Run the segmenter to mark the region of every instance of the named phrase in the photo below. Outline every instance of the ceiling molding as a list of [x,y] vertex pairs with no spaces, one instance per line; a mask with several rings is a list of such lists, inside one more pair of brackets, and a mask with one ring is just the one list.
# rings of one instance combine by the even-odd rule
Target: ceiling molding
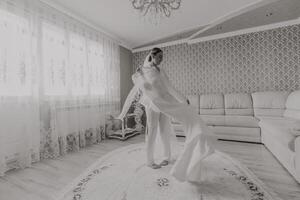
[[70,10],[50,0],[38,0],[53,8],[73,18],[78,21],[87,25],[103,34],[107,37],[114,41],[119,45],[124,47],[132,51],[132,47],[118,37],[113,34],[108,32],[102,28],[87,20]]
[[182,40],[188,38],[189,36],[202,29],[207,26],[204,25],[204,26],[195,27],[183,30],[184,31],[177,32],[173,34],[169,34],[158,38],[143,44],[135,47],[132,48],[134,49],[139,49],[145,47],[154,45],[159,44],[175,41]]
[[162,43],[154,45],[144,47],[135,49],[132,50],[132,53],[136,53],[138,52],[150,50],[155,47],[159,47],[160,48],[184,43],[191,44],[207,41],[224,38],[239,35],[256,32],[264,31],[282,27],[300,24],[300,18],[292,20],[290,20],[271,24],[244,29],[220,34],[200,38],[192,39],[185,39],[173,41],[172,42]]
[[177,40],[169,42],[161,43],[157,44],[144,47],[140,48],[132,49],[132,53],[134,53],[144,51],[150,50],[155,47],[161,48],[169,46],[171,46],[179,44],[187,43],[187,39],[180,39],[182,40]]
[[[278,28],[300,24],[300,19],[299,15],[294,16],[291,18],[282,19],[282,21],[278,20],[277,22],[275,21],[263,24],[259,24],[242,28],[238,28],[235,30],[227,30],[227,32],[219,33],[215,33],[208,35],[203,34],[207,30],[218,25],[231,20],[240,16],[244,15],[244,13],[255,11],[258,9],[263,8],[267,6],[271,3],[276,3],[281,1],[277,0],[266,0],[257,3],[249,5],[235,12],[230,13],[229,15],[219,19],[204,27],[204,28],[191,33],[192,36],[188,36],[185,38],[179,40],[159,43],[153,44],[149,44],[149,46],[144,46],[140,48],[133,48],[133,53],[142,51],[149,50],[154,47],[164,47],[173,45],[186,43],[189,44],[213,40],[230,37],[240,35],[256,32],[259,32]],[[298,8],[295,4],[295,12],[300,9],[298,5]]]
[[294,25],[299,24],[300,24],[300,18],[292,20],[290,20],[276,23],[265,25],[255,27],[244,29],[239,30],[225,33],[213,35],[210,36],[193,39],[187,40],[188,44],[190,44],[207,41],[224,38],[239,35],[256,32],[264,31],[277,28]]
[[193,34],[188,38],[186,39],[191,40],[195,38],[200,34],[213,27],[221,23],[231,19],[232,18],[247,12],[260,7],[268,4],[273,2],[280,1],[278,0],[262,0],[259,2],[252,3],[240,9],[234,11],[213,21],[206,27]]

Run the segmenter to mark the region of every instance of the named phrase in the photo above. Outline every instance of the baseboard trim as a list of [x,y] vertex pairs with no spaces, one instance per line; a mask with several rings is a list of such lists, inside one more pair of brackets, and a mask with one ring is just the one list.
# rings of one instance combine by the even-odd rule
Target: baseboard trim
[[[217,139],[221,141],[235,142],[246,143],[255,144],[264,145],[264,144],[260,142],[256,142],[246,141],[236,140],[222,139]],[[184,135],[176,135],[176,137],[182,138],[186,138],[185,137]]]
[[263,143],[257,142],[245,141],[235,140],[223,139],[219,139],[217,140],[223,141],[236,142],[245,143],[258,144],[263,145]]
[[180,137],[185,138],[185,136],[183,135],[176,135],[176,137]]

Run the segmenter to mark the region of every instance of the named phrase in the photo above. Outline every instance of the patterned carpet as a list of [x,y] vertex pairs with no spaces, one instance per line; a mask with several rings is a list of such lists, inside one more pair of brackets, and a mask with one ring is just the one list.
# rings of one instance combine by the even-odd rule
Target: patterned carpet
[[182,183],[177,181],[168,173],[173,164],[154,170],[145,165],[145,158],[144,143],[140,143],[117,149],[103,157],[94,164],[68,186],[58,195],[58,200],[279,200],[279,198],[259,180],[256,176],[240,163],[226,154],[219,152],[215,153],[206,159],[203,165],[203,179],[201,184],[194,184],[186,182]]

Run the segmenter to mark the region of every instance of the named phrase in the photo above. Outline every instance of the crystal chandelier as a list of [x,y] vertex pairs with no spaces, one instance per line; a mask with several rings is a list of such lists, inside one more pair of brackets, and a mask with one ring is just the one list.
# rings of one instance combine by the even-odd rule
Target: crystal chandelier
[[181,0],[130,0],[132,4],[132,6],[136,9],[144,16],[146,16],[148,13],[153,16],[156,17],[159,15],[161,16],[170,17],[171,15],[171,11],[179,9],[179,8],[181,4]]

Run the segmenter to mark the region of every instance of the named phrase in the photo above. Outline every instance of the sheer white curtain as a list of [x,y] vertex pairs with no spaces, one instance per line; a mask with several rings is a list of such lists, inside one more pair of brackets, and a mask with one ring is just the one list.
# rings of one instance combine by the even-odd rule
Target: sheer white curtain
[[53,158],[78,149],[87,145],[99,142],[103,137],[105,126],[105,114],[119,112],[120,99],[119,92],[120,87],[119,54],[119,48],[116,43],[104,35],[60,12],[36,0],[0,0],[0,131],[0,176],[9,169],[29,166],[33,162],[45,158]]

